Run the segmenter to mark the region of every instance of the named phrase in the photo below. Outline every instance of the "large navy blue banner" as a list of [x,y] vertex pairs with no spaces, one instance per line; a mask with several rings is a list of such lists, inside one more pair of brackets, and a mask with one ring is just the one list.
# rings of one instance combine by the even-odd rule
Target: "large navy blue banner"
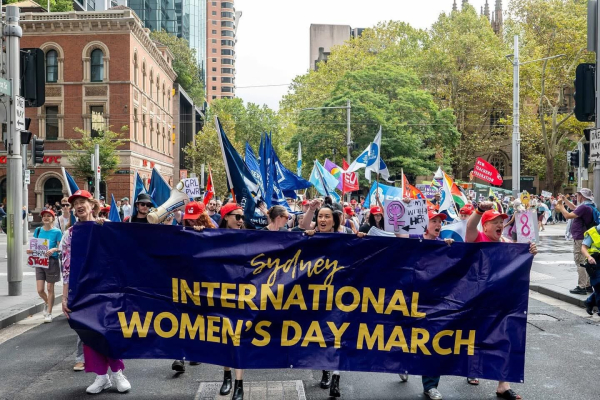
[[150,358],[185,359],[240,368],[301,368],[437,375],[458,375],[510,381],[523,381],[524,371],[529,275],[532,259],[527,245],[495,243],[466,244],[379,237],[358,238],[354,235],[317,234],[311,238],[295,232],[212,230],[201,232],[170,226],[106,223],[101,226],[89,222],[74,227],[69,298],[72,325],[86,344],[113,358]]

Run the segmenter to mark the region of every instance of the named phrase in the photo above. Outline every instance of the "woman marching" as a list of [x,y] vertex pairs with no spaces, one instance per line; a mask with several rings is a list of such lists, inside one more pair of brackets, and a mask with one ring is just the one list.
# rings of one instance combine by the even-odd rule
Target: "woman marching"
[[275,205],[270,208],[267,213],[269,224],[262,230],[277,231],[288,231],[288,223],[290,215],[285,207],[279,205]]
[[[307,236],[312,236],[316,233],[344,233],[346,230],[340,230],[342,216],[340,211],[334,211],[333,207],[329,205],[323,205],[317,212],[317,216],[315,228],[314,230],[306,230],[305,232]],[[341,397],[339,386],[340,378],[340,372],[337,370],[333,371],[333,377],[330,371],[323,370],[320,385],[321,388],[325,389],[329,388],[329,397]],[[362,232],[358,232],[357,236],[361,238],[366,234]]]
[[[87,388],[86,392],[90,394],[96,394],[111,387],[113,382],[108,374],[109,366],[112,371],[112,377],[116,385],[119,392],[123,393],[131,390],[131,385],[123,373],[124,367],[123,360],[109,358],[84,344],[83,349],[85,360],[85,371],[96,373],[97,375],[94,383]],[[83,190],[79,190],[67,199],[75,211],[75,215],[80,222],[97,221],[93,214],[97,214],[100,208],[99,204],[88,191]],[[63,291],[62,310],[67,319],[71,311],[68,307],[69,282],[71,261],[71,247],[73,231],[73,227],[69,227],[65,233],[65,237],[62,246],[62,255]]]
[[[219,229],[244,229],[244,217],[243,208],[239,205],[235,203],[227,203],[220,208],[221,219],[219,225]],[[235,368],[235,383],[234,383],[232,400],[243,400],[244,393],[243,390],[243,374],[244,370]],[[220,389],[220,396],[226,396],[231,392],[232,386],[232,376],[230,367],[224,367],[224,378],[223,383]]]

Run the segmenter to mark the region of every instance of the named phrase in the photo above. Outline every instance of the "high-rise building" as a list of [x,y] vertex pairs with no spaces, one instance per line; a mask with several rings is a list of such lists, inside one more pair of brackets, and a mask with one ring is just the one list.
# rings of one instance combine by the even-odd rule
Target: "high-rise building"
[[326,62],[328,57],[330,54],[331,47],[338,45],[343,45],[348,40],[353,37],[359,37],[362,33],[364,29],[362,28],[352,28],[348,25],[311,24],[310,29],[310,68],[316,70],[319,62]]
[[235,95],[235,50],[237,27],[241,16],[241,12],[235,10],[233,1],[207,0],[207,52],[206,56],[207,64],[206,74],[207,78],[206,83],[206,98],[209,103],[213,100],[223,98],[233,98]]
[[[145,27],[153,31],[159,31],[164,30],[188,41],[189,47],[196,50],[196,57],[202,72],[202,78],[205,79],[206,47],[206,0],[129,0],[129,7],[134,10],[143,22]],[[101,0],[104,1],[116,1],[114,0]]]

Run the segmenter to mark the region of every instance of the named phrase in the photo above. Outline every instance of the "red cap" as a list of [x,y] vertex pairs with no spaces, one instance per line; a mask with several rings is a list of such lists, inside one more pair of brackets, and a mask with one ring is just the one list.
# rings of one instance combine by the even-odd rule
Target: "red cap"
[[205,210],[205,204],[193,201],[191,202],[190,202],[185,206],[185,210],[184,214],[183,219],[197,219]]
[[354,216],[354,212],[352,208],[352,207],[347,206],[349,207],[344,207],[344,213],[345,213],[352,216],[353,214]]
[[381,214],[382,216],[383,212],[381,208],[381,207],[378,206],[374,206],[370,208],[370,215],[374,215]]
[[507,219],[509,215],[501,213],[495,210],[489,210],[485,212],[484,212],[482,216],[481,221],[482,226],[487,222],[488,222],[498,217],[502,217],[502,219]]
[[308,203],[310,202],[306,199],[305,198],[302,202],[302,206],[310,204]]
[[350,202],[351,204],[356,205],[357,203],[356,199],[352,199]]
[[54,212],[50,209],[46,210],[43,210],[40,214],[40,216],[43,216],[44,214],[48,214],[52,215],[53,218],[57,217],[56,216]]
[[110,211],[110,206],[105,206],[107,207],[103,207],[99,210],[101,211],[99,212],[106,213],[108,214]]
[[93,197],[90,192],[89,192],[85,190],[78,190],[70,196],[68,200],[71,205],[72,205],[76,198],[82,197],[83,198],[89,199],[93,199]]
[[438,213],[434,210],[433,209],[429,209],[428,212],[428,217],[430,221],[435,218],[438,217],[440,217],[442,221],[446,220],[447,219],[447,215],[442,213]]
[[474,208],[472,204],[467,204],[461,208],[459,213],[465,215],[470,215],[474,212]]
[[221,207],[220,212],[222,218],[223,218],[228,214],[234,211],[240,209],[241,211],[242,207],[235,203],[227,203],[227,204]]

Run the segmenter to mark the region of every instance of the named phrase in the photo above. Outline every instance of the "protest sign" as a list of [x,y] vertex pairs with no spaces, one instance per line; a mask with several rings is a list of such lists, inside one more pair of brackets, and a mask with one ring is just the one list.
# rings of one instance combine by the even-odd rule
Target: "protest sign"
[[434,187],[429,184],[416,184],[415,187],[420,190],[423,194],[428,200],[432,200],[435,196],[436,193],[439,193],[439,189]]
[[547,191],[542,190],[544,191],[541,192],[541,196],[546,197],[544,198],[548,198],[552,197],[552,193]]
[[400,200],[387,200],[383,203],[384,207],[384,225],[387,232],[403,234],[411,234],[422,235],[427,228],[428,222],[428,217],[426,200],[411,200],[408,204]]
[[536,211],[529,211],[525,212],[517,212],[515,216],[515,222],[517,234],[517,243],[528,243],[532,241],[536,241],[537,233],[538,226],[537,215]]
[[30,243],[29,249],[31,252],[28,256],[27,261],[27,265],[33,268],[37,267],[44,268],[48,268],[49,264],[48,257],[45,255],[49,248],[49,243],[48,239],[36,238],[31,238]]
[[475,164],[473,172],[473,176],[494,185],[498,186],[502,184],[503,180],[501,175],[494,166],[486,161],[480,157],[478,157]]
[[365,199],[364,207],[369,208],[369,207],[378,205],[376,198],[376,193],[380,194],[379,195],[379,201],[383,203],[384,201],[389,200],[402,200],[402,189],[397,187],[387,185],[380,183],[374,182],[372,185],[368,195]]
[[194,199],[192,198],[200,197],[201,195],[201,189],[199,183],[198,178],[187,178],[182,180],[182,181],[184,185],[184,191],[188,197]]
[[85,343],[105,356],[117,359],[145,358],[186,359],[217,365],[253,369],[291,368],[396,373],[407,370],[414,375],[455,375],[516,382],[524,380],[524,372],[529,276],[533,258],[527,245],[498,243],[454,243],[451,247],[441,241],[330,234],[300,235],[294,232],[277,232],[209,229],[199,232],[176,226],[82,223],[74,225],[68,303],[71,311],[69,323]]

